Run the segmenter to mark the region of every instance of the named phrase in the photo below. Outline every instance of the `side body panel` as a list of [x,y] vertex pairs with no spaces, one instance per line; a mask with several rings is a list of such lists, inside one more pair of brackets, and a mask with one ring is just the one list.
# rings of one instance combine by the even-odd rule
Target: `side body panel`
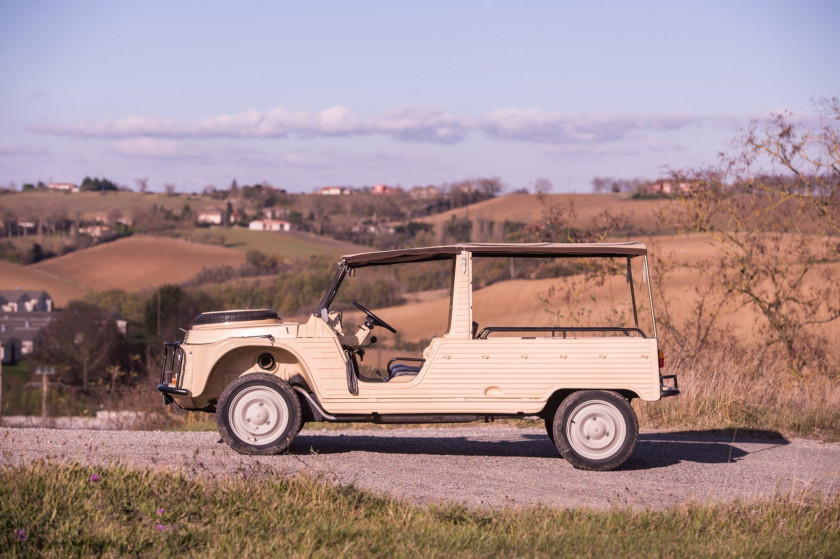
[[332,398],[324,405],[331,413],[519,413],[532,414],[540,411],[552,393],[560,389],[607,389],[630,390],[644,400],[659,400],[659,377],[656,339],[600,337],[596,338],[541,338],[537,339],[503,338],[480,340],[433,340],[431,355],[423,369],[411,383],[359,383],[359,395]]

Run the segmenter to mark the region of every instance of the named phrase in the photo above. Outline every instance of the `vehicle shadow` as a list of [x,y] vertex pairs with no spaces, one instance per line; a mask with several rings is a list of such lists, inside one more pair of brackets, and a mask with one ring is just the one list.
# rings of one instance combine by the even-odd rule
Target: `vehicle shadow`
[[[755,430],[744,432],[733,430],[689,430],[685,431],[663,432],[641,434],[635,450],[630,458],[620,469],[629,471],[659,468],[686,462],[709,464],[733,463],[750,454],[767,451],[791,443],[777,431],[763,431]],[[760,448],[748,451],[735,444],[747,442],[761,444]]]
[[[545,434],[524,433],[508,440],[486,440],[456,436],[447,436],[443,430],[440,437],[414,436],[394,436],[383,431],[381,436],[348,432],[323,431],[300,434],[294,441],[289,452],[298,455],[314,453],[326,455],[359,452],[437,456],[535,457],[540,458],[559,457],[559,453]],[[715,464],[736,462],[748,454],[770,450],[790,443],[780,433],[772,431],[753,431],[747,432],[714,430],[710,431],[678,431],[641,434],[632,456],[619,470],[631,471],[665,467],[683,462]],[[744,442],[757,443],[762,447],[748,451],[736,445]]]

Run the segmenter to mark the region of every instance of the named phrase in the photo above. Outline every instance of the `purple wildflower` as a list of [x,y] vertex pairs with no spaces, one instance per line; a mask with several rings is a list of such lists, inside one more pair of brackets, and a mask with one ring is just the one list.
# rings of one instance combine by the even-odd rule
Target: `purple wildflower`
[[14,533],[17,540],[17,541],[21,542],[26,541],[27,537],[25,529],[19,528],[21,529],[16,529]]
[[247,472],[242,472],[242,476],[244,479],[248,479],[249,477],[249,473]]
[[91,473],[90,480],[92,482],[96,482],[100,480],[100,476],[98,474],[94,473],[92,475]]
[[157,524],[155,527],[155,529],[159,531],[163,531],[167,529],[166,525],[162,524]]
[[162,508],[157,509],[157,514],[159,515],[163,515],[165,513],[165,509],[161,507]]

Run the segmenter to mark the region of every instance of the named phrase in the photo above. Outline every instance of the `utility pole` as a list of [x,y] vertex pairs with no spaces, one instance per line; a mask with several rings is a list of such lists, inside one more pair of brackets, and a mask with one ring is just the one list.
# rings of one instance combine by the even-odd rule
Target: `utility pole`
[[41,408],[41,414],[42,420],[46,420],[48,416],[47,404],[49,383],[48,376],[55,373],[55,367],[37,367],[34,373],[37,376],[41,376],[41,387],[42,391]]

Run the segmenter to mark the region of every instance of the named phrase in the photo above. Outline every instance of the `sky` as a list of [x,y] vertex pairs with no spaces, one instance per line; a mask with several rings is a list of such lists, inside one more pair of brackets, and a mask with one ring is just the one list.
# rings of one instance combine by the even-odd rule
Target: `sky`
[[538,178],[548,178],[555,192],[587,192],[594,176],[658,178],[667,171],[710,163],[750,121],[783,109],[806,115],[814,112],[813,100],[840,95],[840,5],[839,1],[599,2],[348,2],[82,1],[0,0],[0,186],[40,181],[80,183],[85,176],[104,177],[131,188],[143,177],[154,191],[172,183],[180,191],[264,182],[294,192],[309,192],[322,185],[427,185],[480,177],[499,177],[509,189],[532,188]]

